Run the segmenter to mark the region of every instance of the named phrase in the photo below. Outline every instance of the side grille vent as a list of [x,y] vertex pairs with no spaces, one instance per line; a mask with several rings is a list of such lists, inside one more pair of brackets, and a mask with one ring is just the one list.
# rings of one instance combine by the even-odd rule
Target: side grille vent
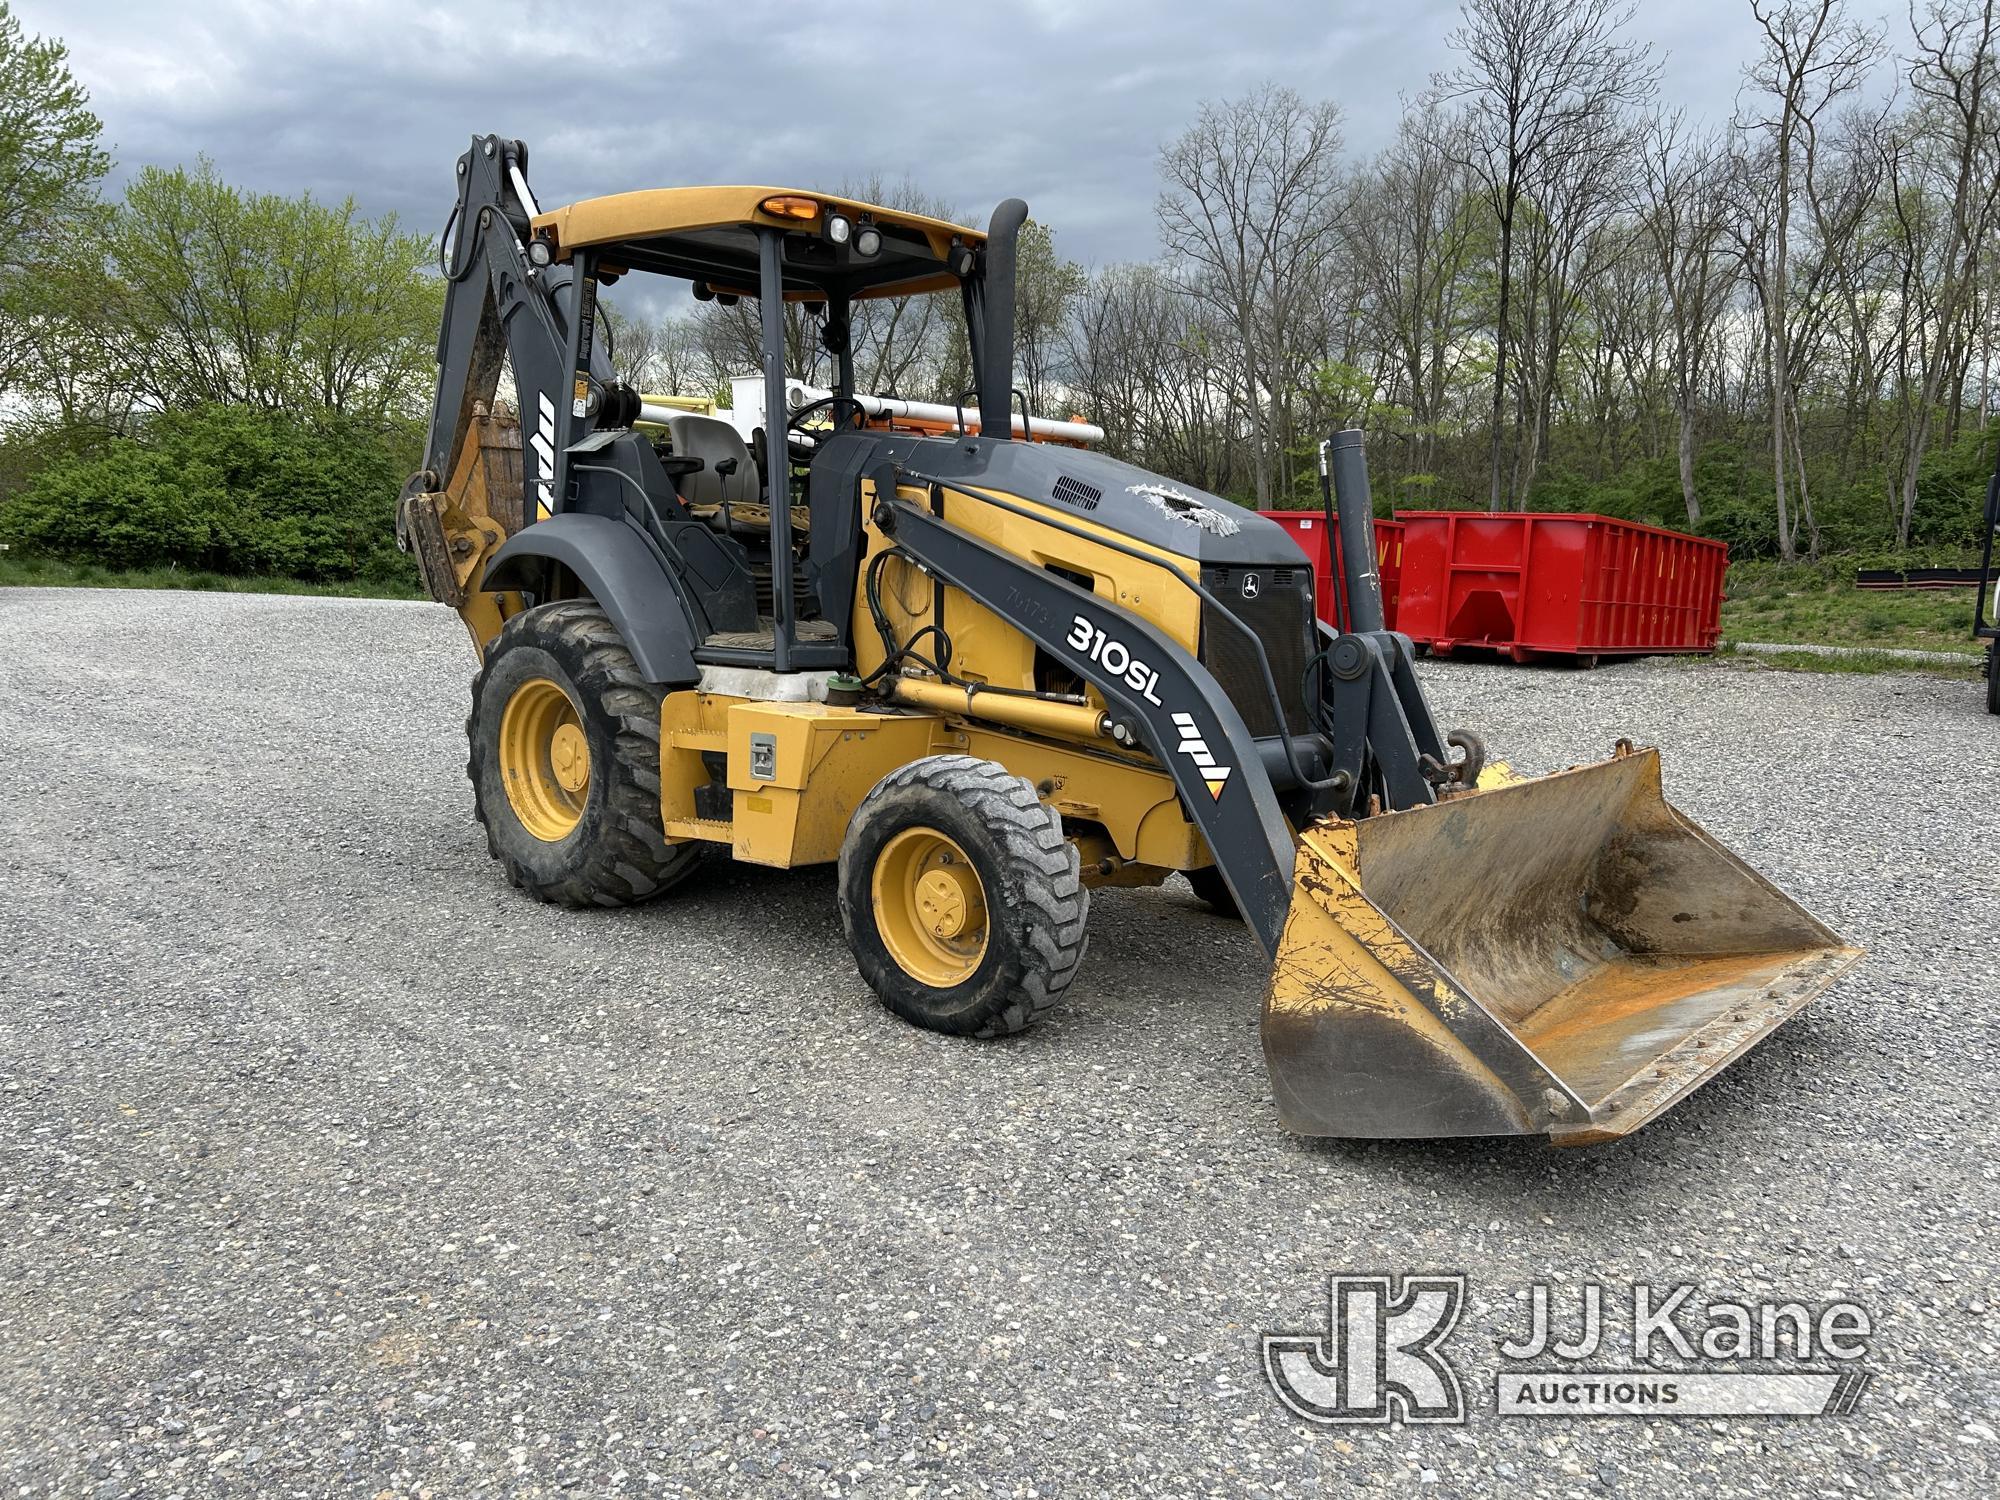
[[[1199,656],[1237,708],[1254,737],[1269,737],[1285,730],[1298,735],[1309,728],[1301,684],[1315,644],[1310,575],[1306,569],[1210,565],[1202,569],[1201,582],[1217,599],[1217,606],[1204,601]],[[1256,651],[1244,634],[1245,628],[1258,639],[1284,706],[1283,721],[1267,690]],[[1258,577],[1256,594],[1243,594],[1246,574]]]
[[1102,491],[1095,486],[1065,475],[1058,478],[1054,487],[1054,496],[1057,500],[1083,510],[1095,510],[1102,497]]
[[1257,576],[1259,588],[1266,586],[1282,589],[1291,589],[1302,586],[1304,570],[1285,566],[1210,565],[1202,570],[1203,584],[1212,589],[1234,592],[1239,589],[1245,575],[1253,574]]

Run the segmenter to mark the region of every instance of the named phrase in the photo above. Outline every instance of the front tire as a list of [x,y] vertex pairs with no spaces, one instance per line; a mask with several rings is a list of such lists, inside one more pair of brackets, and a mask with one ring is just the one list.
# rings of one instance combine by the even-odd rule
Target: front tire
[[659,766],[660,689],[644,681],[617,631],[599,607],[591,601],[563,601],[528,610],[509,619],[491,645],[475,682],[467,729],[477,816],[487,831],[490,854],[503,864],[510,882],[540,901],[577,907],[630,905],[657,896],[688,875],[703,856],[700,843],[669,844],[661,826]]
[[862,976],[889,1009],[914,1024],[946,1034],[988,1037],[1021,1032],[1050,1010],[1071,984],[1087,948],[1088,891],[1081,885],[1079,855],[1063,834],[1059,815],[1040,801],[1030,783],[994,763],[963,755],[941,755],[915,761],[884,776],[853,814],[838,862],[839,905],[843,927]]

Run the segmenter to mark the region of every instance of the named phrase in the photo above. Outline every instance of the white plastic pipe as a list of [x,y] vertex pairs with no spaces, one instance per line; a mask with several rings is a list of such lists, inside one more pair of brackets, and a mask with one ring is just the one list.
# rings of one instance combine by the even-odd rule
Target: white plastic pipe
[[[962,419],[967,432],[981,431],[979,412],[975,404],[960,408],[950,404],[915,401],[858,394],[853,399],[869,417],[957,424]],[[1033,417],[1025,430],[1035,436],[1059,438],[1089,444],[1103,442],[1104,430],[1095,424]],[[800,384],[787,384],[787,404],[794,410],[831,396],[833,392]],[[1010,421],[1014,435],[1023,435],[1023,417],[1015,414]]]
[[664,425],[670,417],[678,415],[715,415],[714,403],[696,398],[642,398],[639,417],[640,421]]
[[[734,381],[734,404],[731,410],[719,410],[710,402],[696,398],[653,397],[642,399],[640,421],[663,424],[671,416],[692,411],[730,421],[748,441],[751,432],[762,425],[761,377]],[[960,408],[947,404],[856,394],[855,401],[868,417],[932,422],[954,426],[962,419],[967,432],[979,432],[982,426],[976,404]],[[1031,424],[1032,435],[1087,444],[1102,443],[1104,429],[1094,424],[1036,417]],[[793,381],[786,386],[786,404],[793,411],[831,396],[832,392]],[[1011,423],[1014,436],[1023,435],[1022,418],[1015,413]],[[802,439],[810,443],[810,434],[801,434]]]

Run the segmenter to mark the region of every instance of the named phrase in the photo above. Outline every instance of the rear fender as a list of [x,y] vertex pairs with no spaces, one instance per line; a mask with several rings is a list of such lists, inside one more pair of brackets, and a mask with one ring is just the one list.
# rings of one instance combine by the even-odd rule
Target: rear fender
[[578,512],[558,514],[523,529],[496,551],[481,584],[486,591],[534,590],[540,586],[544,563],[557,563],[568,569],[615,624],[642,675],[649,681],[670,687],[693,686],[701,676],[693,656],[695,636],[691,614],[677,582],[642,533],[623,519]]

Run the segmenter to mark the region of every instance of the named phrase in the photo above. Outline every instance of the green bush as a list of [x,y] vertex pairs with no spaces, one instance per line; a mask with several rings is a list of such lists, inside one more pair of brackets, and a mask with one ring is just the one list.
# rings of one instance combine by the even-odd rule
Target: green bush
[[305,416],[238,406],[207,406],[155,415],[136,439],[113,439],[84,452],[59,455],[0,506],[0,537],[26,552],[124,569],[169,566],[227,574],[276,574],[310,580],[402,578],[409,568],[392,543],[393,507],[402,480],[417,463],[418,432],[412,424],[372,425],[325,412]]
[[1958,550],[1976,548],[1982,540],[1984,505],[1988,482],[1994,472],[1996,433],[1969,432],[1950,448],[1934,448],[1927,453],[1919,472],[1910,539],[1913,548]]
[[1685,516],[1674,459],[1636,459],[1617,472],[1597,481],[1572,468],[1553,464],[1538,475],[1529,497],[1528,509],[1539,512],[1601,514],[1648,524],[1684,528]]
[[1695,533],[1729,544],[1731,559],[1775,558],[1779,552],[1777,529],[1774,516],[1768,507],[1732,498],[1706,507]]

